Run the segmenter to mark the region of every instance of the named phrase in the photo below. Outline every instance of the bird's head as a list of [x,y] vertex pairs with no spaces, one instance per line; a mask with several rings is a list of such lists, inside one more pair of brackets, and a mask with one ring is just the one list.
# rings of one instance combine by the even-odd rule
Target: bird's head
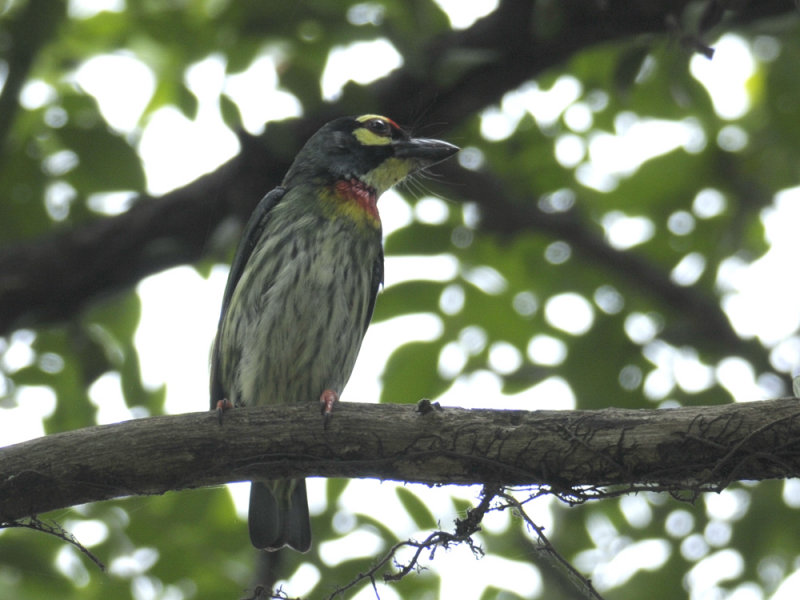
[[298,154],[283,182],[284,187],[290,187],[294,184],[309,181],[347,185],[351,182],[367,189],[376,197],[411,174],[441,161],[455,154],[460,149],[449,143],[435,139],[413,138],[390,119],[382,116],[369,114],[356,117],[343,117],[327,123],[312,136]]

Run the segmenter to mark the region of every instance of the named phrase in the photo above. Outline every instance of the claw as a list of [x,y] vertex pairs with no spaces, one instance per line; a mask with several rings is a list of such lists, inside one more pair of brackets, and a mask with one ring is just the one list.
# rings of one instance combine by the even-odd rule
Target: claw
[[333,390],[327,389],[322,392],[320,398],[321,412],[323,416],[323,423],[326,429],[332,415],[333,406],[336,401],[338,401],[338,394]]
[[233,408],[233,404],[227,398],[223,398],[217,402],[216,409],[217,416],[219,424],[222,425],[223,416],[224,412],[228,410]]

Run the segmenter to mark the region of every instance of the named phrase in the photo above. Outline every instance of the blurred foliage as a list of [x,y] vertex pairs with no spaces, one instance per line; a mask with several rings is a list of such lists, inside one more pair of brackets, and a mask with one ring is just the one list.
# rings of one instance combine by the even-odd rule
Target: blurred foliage
[[[411,314],[435,315],[442,333],[395,348],[384,369],[381,402],[408,402],[437,397],[490,372],[505,395],[502,406],[536,409],[531,390],[544,381],[567,381],[579,408],[670,406],[730,402],[714,370],[727,357],[752,353],[752,346],[722,350],[691,327],[692,320],[664,302],[623,266],[600,262],[580,245],[587,239],[609,239],[612,222],[634,217],[650,233],[624,249],[666,278],[690,255],[700,270],[683,288],[711,299],[717,311],[730,287],[719,275],[728,265],[750,263],[769,249],[760,217],[779,189],[796,185],[800,160],[800,79],[796,76],[800,39],[795,15],[735,31],[756,56],[756,71],[747,84],[752,106],[740,119],[719,118],[705,88],[689,73],[691,56],[666,33],[590,47],[507,96],[485,114],[475,114],[445,136],[463,147],[462,164],[501,180],[509,196],[475,205],[456,180],[437,187],[446,200],[405,194],[415,218],[386,237],[386,256],[449,257],[458,265],[450,278],[405,280],[382,291],[375,312],[376,323]],[[135,147],[142,129],[157,110],[170,105],[193,120],[199,103],[186,83],[186,68],[212,55],[222,57],[227,74],[241,73],[266,52],[274,60],[281,89],[294,95],[308,115],[324,105],[319,82],[333,48],[383,37],[401,53],[409,78],[425,68],[424,41],[451,31],[447,16],[432,1],[355,3],[326,0],[304,4],[255,1],[130,2],[120,11],[81,15],[77,3],[18,1],[0,3],[0,82],[18,66],[10,45],[27,7],[36,5],[43,35],[26,79],[30,99],[20,106],[6,104],[0,164],[0,245],[106,217],[91,198],[120,190],[143,195],[147,182]],[[756,590],[750,598],[765,597],[796,569],[800,546],[792,526],[798,501],[778,481],[753,485],[737,484],[719,496],[724,506],[711,511],[708,497],[687,504],[656,493],[569,508],[553,502],[543,508],[553,521],[546,531],[557,549],[591,577],[608,598],[726,597],[736,589]],[[83,506],[49,515],[76,532],[100,531],[90,548],[109,568],[105,574],[63,542],[24,530],[0,531],[0,596],[18,598],[233,598],[252,585],[254,555],[227,491],[212,489]],[[57,405],[44,424],[46,433],[94,425],[97,409],[87,391],[103,374],[116,373],[126,404],[140,415],[163,413],[165,390],[144,388],[133,338],[140,314],[140,300],[132,290],[100,303],[62,326],[17,332],[0,343],[0,407],[12,411],[22,386],[45,386],[53,390]],[[309,563],[317,577],[300,583],[314,599],[363,572],[399,538],[397,528],[376,515],[356,514],[340,522],[347,481],[329,480],[324,511],[312,517],[316,543],[309,554],[285,556],[285,578]],[[108,125],[95,99],[75,84],[74,71],[91,57],[108,54],[132,55],[151,70],[156,85],[135,132],[119,132]],[[651,118],[684,123],[693,138],[595,186],[585,184],[594,141]],[[548,567],[537,562],[535,543],[516,518],[506,526],[480,534],[486,553],[513,564],[538,564],[543,599],[573,597]],[[468,492],[455,492],[449,514],[438,514],[420,496],[400,486],[392,500],[405,510],[415,529],[446,528],[469,507]],[[510,233],[488,226],[492,215],[518,206],[575,219],[577,234],[570,240],[536,222]],[[399,598],[437,598],[441,583],[433,559],[428,570],[392,586]],[[518,590],[532,587],[510,578],[487,585],[470,577],[472,557],[460,569],[480,598],[522,598]],[[556,114],[543,119],[529,93],[550,94],[565,84],[575,92]],[[370,547],[351,549],[336,563],[325,549],[354,532],[368,532]],[[645,552],[628,569],[613,560],[647,540],[658,541],[665,553]],[[590,316],[564,325],[548,312],[566,300]],[[240,127],[241,109],[229,95],[220,95],[220,111],[228,127]],[[537,35],[547,38],[547,23],[557,23],[554,2],[538,2]],[[486,58],[478,53],[454,58],[443,83]],[[585,153],[572,163],[557,160],[557,146],[569,137]],[[4,356],[17,344],[28,347],[32,356],[23,367],[10,368]],[[508,135],[483,136],[484,125],[501,113]],[[727,550],[726,572],[709,572],[704,559]],[[434,202],[443,217],[423,219],[422,202]],[[706,374],[704,384],[686,383],[686,366]],[[761,380],[765,394],[781,392],[774,377]],[[468,400],[489,407],[501,399],[485,397]]]

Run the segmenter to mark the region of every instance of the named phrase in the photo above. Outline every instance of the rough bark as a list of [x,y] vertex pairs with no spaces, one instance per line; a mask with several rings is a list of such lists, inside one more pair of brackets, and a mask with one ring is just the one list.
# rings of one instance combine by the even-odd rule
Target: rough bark
[[604,486],[622,486],[622,491],[647,488],[673,491],[719,489],[734,480],[796,477],[800,472],[800,402],[794,398],[748,403],[660,410],[534,411],[478,410],[446,408],[346,403],[340,404],[326,429],[315,405],[239,409],[227,412],[221,426],[213,412],[154,417],[52,435],[0,449],[0,523],[81,503],[131,495],[145,495],[262,477],[312,476],[386,479],[434,484],[494,483],[504,485],[544,485],[559,494],[576,497]]

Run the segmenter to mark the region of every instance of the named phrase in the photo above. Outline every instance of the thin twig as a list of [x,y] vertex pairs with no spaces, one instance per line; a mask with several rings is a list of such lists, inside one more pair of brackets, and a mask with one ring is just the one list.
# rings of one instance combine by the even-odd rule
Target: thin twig
[[[472,540],[471,536],[480,531],[480,524],[484,516],[490,509],[491,501],[500,493],[501,489],[495,486],[485,486],[481,495],[481,500],[477,506],[469,510],[465,518],[455,520],[455,532],[436,531],[427,536],[423,541],[407,540],[395,544],[367,571],[359,574],[352,580],[346,584],[336,588],[327,599],[331,600],[356,586],[366,579],[370,581],[377,598],[379,599],[376,581],[376,574],[384,568],[389,561],[393,561],[394,566],[399,570],[393,573],[384,573],[382,577],[385,582],[391,582],[398,581],[413,571],[417,571],[422,569],[418,561],[424,550],[430,550],[431,559],[438,547],[448,548],[454,544],[466,543],[475,556],[479,558],[484,555],[483,550]],[[395,558],[400,549],[407,547],[416,549],[412,557],[404,564],[396,562]]]
[[516,509],[526,523],[537,535],[540,552],[558,565],[562,569],[566,571],[570,578],[580,590],[583,596],[595,600],[603,600],[603,597],[597,591],[592,584],[590,579],[584,576],[565,558],[558,552],[544,533],[543,528],[536,524],[528,515],[520,502],[516,498],[505,492],[497,494],[506,501],[508,505]]
[[85,555],[98,566],[101,571],[105,571],[105,566],[96,555],[95,555],[77,540],[74,536],[55,521],[43,521],[34,515],[24,520],[7,522],[0,523],[0,529],[9,528],[26,528],[41,532],[55,537],[72,545]]

